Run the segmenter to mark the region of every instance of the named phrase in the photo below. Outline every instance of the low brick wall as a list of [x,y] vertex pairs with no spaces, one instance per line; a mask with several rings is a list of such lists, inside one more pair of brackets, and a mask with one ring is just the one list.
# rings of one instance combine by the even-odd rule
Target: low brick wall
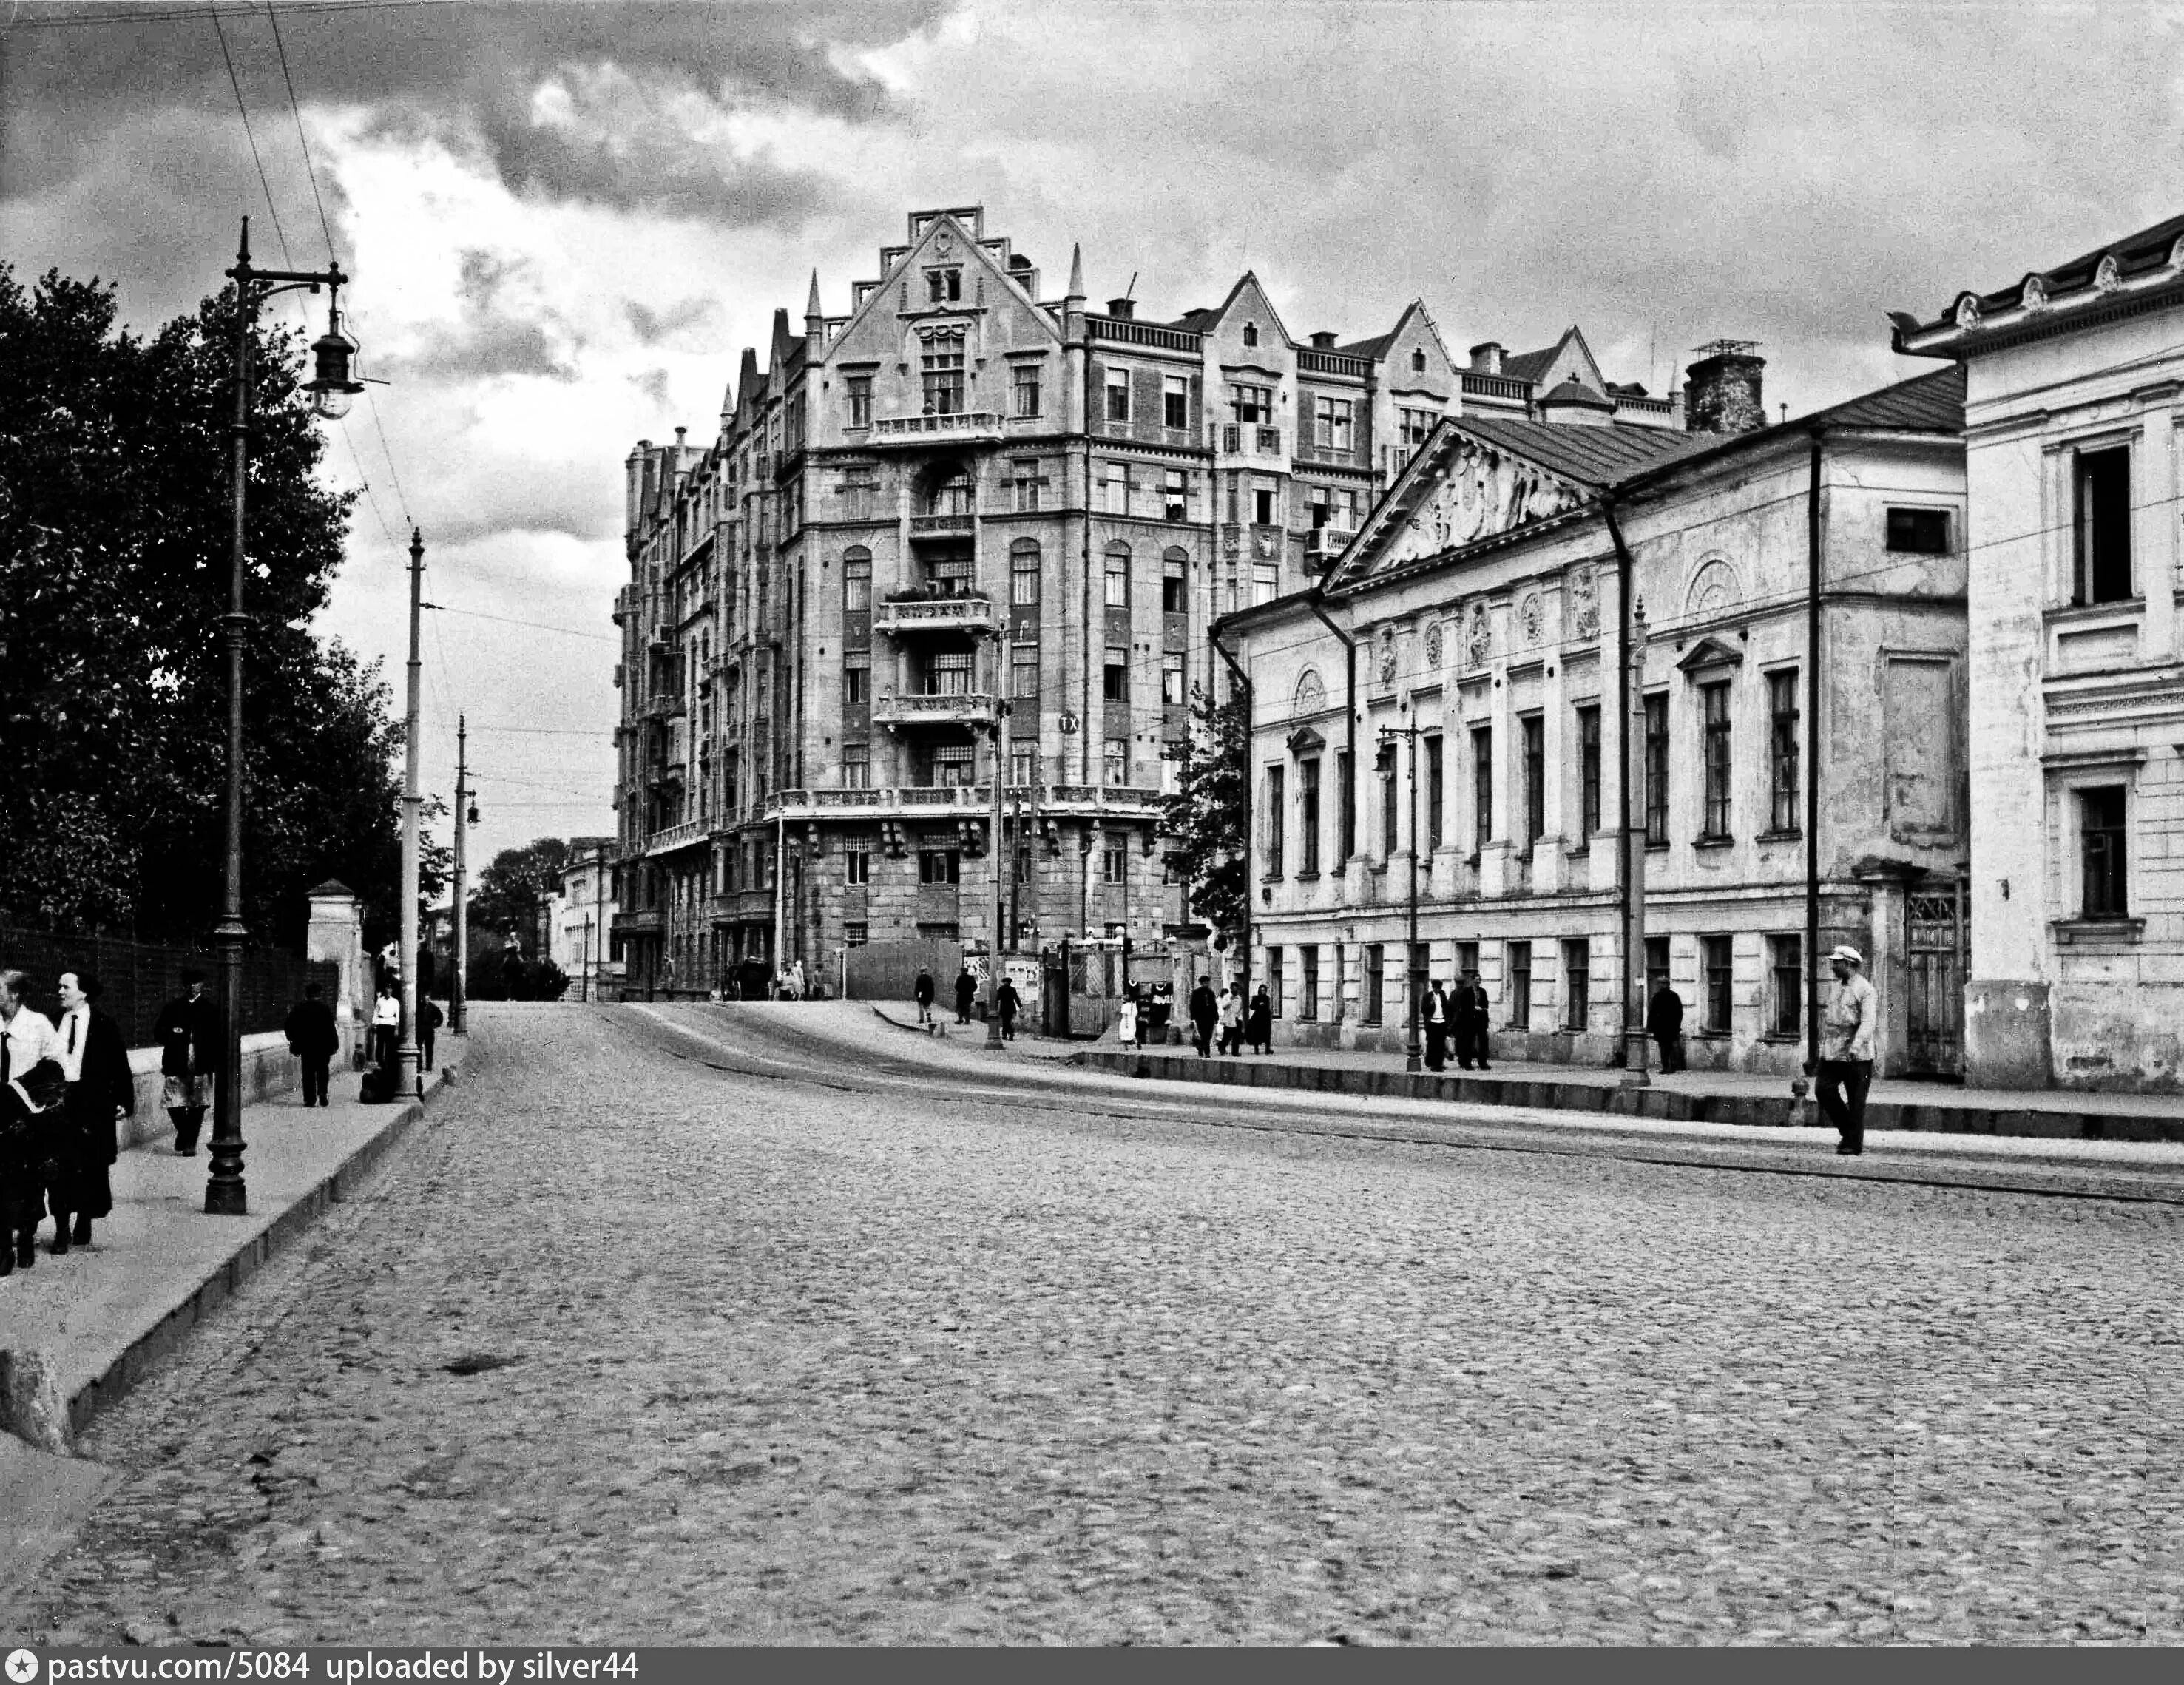
[[[248,1105],[290,1091],[300,1085],[300,1062],[289,1052],[284,1035],[276,1030],[242,1037],[242,1103]],[[135,1082],[135,1111],[120,1125],[120,1143],[123,1149],[170,1135],[173,1124],[162,1104],[164,1081],[159,1069],[160,1051],[157,1046],[132,1050],[129,1056]],[[332,1069],[332,1084],[339,1084],[353,1068],[354,1058],[336,1055]],[[212,1122],[208,1115],[205,1127],[209,1132]]]
[[[1413,1074],[1394,1068],[1363,1070],[1261,1060],[1188,1057],[1100,1049],[1072,1054],[1067,1063],[1157,1079],[1486,1105],[1512,1106],[1751,1126],[1788,1126],[1797,1120],[1791,1097],[1709,1095],[1654,1086],[1640,1089],[1546,1080]],[[2080,1140],[2184,1142],[2184,1120],[2154,1116],[1871,1102],[1866,1111],[1869,1131],[1896,1130]]]

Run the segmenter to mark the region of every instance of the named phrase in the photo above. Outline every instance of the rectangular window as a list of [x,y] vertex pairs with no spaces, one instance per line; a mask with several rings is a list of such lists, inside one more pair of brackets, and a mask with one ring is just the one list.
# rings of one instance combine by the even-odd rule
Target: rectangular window
[[1479,968],[1479,944],[1474,940],[1457,942],[1455,966],[1457,977],[1460,978],[1478,974]]
[[1128,370],[1110,366],[1106,371],[1105,379],[1106,405],[1105,416],[1107,421],[1126,423],[1130,420],[1130,374]]
[[1283,951],[1279,946],[1270,945],[1267,949],[1268,988],[1273,1017],[1279,1018],[1284,1013],[1284,982],[1283,962]]
[[1168,376],[1163,377],[1163,426],[1170,429],[1184,429],[1190,427],[1188,379],[1181,377]]
[[1769,941],[1772,997],[1769,1015],[1771,1033],[1782,1036],[1795,1036],[1802,1034],[1804,979],[1802,962],[1802,936],[1773,936]]
[[1162,612],[1167,614],[1181,614],[1187,611],[1185,566],[1185,560],[1181,555],[1172,555],[1163,559],[1162,577]]
[[1363,959],[1362,1022],[1368,1025],[1379,1025],[1382,1021],[1384,1011],[1384,946],[1380,944],[1367,944],[1362,950]]
[[1103,781],[1107,786],[1120,787],[1128,785],[1129,773],[1129,744],[1127,739],[1112,738],[1104,739],[1103,766]]
[[2082,789],[2077,794],[2080,807],[2083,895],[2081,917],[2086,918],[2120,918],[2128,916],[2126,844],[2126,792],[2122,785]]
[[1563,942],[1564,1010],[1563,1027],[1573,1031],[1585,1031],[1589,1027],[1590,995],[1590,946],[1588,939],[1567,940]]
[[1712,1035],[1726,1035],[1730,1032],[1732,1001],[1733,970],[1732,938],[1724,935],[1701,937],[1700,945],[1702,973],[1702,1031]]
[[1104,589],[1104,605],[1109,608],[1127,607],[1129,604],[1129,556],[1127,550],[1111,550],[1105,558]]
[[1109,701],[1127,701],[1128,698],[1128,667],[1129,652],[1126,648],[1111,647],[1106,649],[1103,673],[1103,698]]
[[1011,485],[1015,513],[1035,513],[1041,507],[1043,490],[1047,482],[1036,459],[1020,459],[1011,462]]
[[969,652],[936,652],[928,658],[927,667],[927,695],[961,695],[970,694],[972,656]]
[[1670,953],[1669,939],[1663,936],[1645,938],[1644,952],[1646,973],[1645,996],[1649,1003],[1660,989],[1669,982],[1670,972]]
[[868,611],[870,605],[872,564],[868,559],[852,557],[844,561],[844,610],[850,613]]
[[954,850],[922,850],[919,855],[921,885],[957,884],[960,881],[960,851]]
[[944,597],[969,596],[972,583],[972,561],[969,555],[937,555],[928,562],[925,570],[928,585],[934,595]]
[[1011,651],[1011,696],[1018,699],[1036,699],[1039,694],[1039,646],[1032,642],[1012,644]]
[[1523,844],[1529,851],[1545,834],[1546,772],[1543,717],[1531,714],[1520,719],[1525,816]]
[[1256,482],[1253,488],[1253,520],[1259,526],[1276,525],[1276,489],[1272,484]]
[[1529,1030],[1530,1021],[1532,946],[1529,941],[1513,941],[1506,944],[1507,1028]]
[[1300,1018],[1312,1021],[1318,1017],[1318,948],[1317,945],[1303,945],[1299,947]]
[[2076,561],[2075,600],[2081,604],[2126,600],[2132,597],[2131,464],[2129,446],[2081,453],[2075,459]]
[[1771,672],[1768,676],[1769,696],[1770,825],[1774,832],[1795,832],[1801,829],[1800,795],[1801,784],[1797,670],[1791,669]]
[[845,921],[844,927],[844,946],[852,948],[867,945],[869,939],[869,924],[863,921]]
[[1284,769],[1278,765],[1266,767],[1264,816],[1267,871],[1269,876],[1284,875],[1285,792]]
[[[841,762],[841,787],[846,789],[864,789],[871,787],[871,770],[869,745],[861,744],[843,745]],[[734,805],[732,790],[729,800],[731,807]]]
[[1949,517],[1947,511],[1890,507],[1886,511],[1886,549],[1892,552],[1942,555],[1948,553]]
[[870,375],[853,375],[845,377],[844,385],[849,410],[848,427],[852,429],[866,429],[871,426],[872,408],[872,380]]
[[1702,686],[1703,730],[1704,837],[1712,840],[1727,839],[1731,834],[1731,786],[1730,686],[1724,682]]
[[852,847],[844,851],[845,883],[854,886],[869,884],[870,851],[863,847]]
[[1235,421],[1240,424],[1272,423],[1273,418],[1273,388],[1248,384],[1239,384],[1232,387],[1232,406]]
[[1185,522],[1190,518],[1188,511],[1190,484],[1188,470],[1170,470],[1166,471],[1163,489],[1162,519],[1173,523]]
[[1015,365],[1011,375],[1014,415],[1018,418],[1038,418],[1041,414],[1042,386],[1041,370],[1037,364]]
[[1346,750],[1336,753],[1336,772],[1340,832],[1340,860],[1346,862],[1356,852],[1356,827],[1355,797],[1351,756]]
[[1396,751],[1392,743],[1383,744],[1376,761],[1376,773],[1379,782],[1380,812],[1379,856],[1384,862],[1396,850],[1400,841],[1398,818],[1398,795]]
[[961,295],[961,272],[960,269],[933,269],[926,271],[928,293],[928,304],[935,305],[960,301]]
[[1011,556],[1011,601],[1013,605],[1028,607],[1039,601],[1041,558],[1038,550],[1015,550]]
[[[1012,741],[1011,747],[1010,780],[1013,785],[1028,786],[1037,783],[1039,754],[1036,742]],[[1020,851],[1028,855],[1028,850],[1027,846]]]
[[1028,884],[1034,881],[1033,868],[1033,851],[1028,845],[1017,846],[1013,852],[1013,882],[1019,884]]
[[1298,788],[1300,834],[1300,871],[1302,875],[1317,876],[1319,871],[1320,786],[1321,765],[1317,757],[1298,762]]
[[1404,409],[1399,412],[1399,423],[1402,443],[1413,450],[1424,443],[1436,419],[1435,412],[1428,410]]
[[1471,731],[1474,851],[1483,849],[1492,836],[1493,778],[1491,727],[1477,727]]
[[1181,652],[1168,652],[1162,656],[1162,700],[1164,706],[1180,706],[1185,702],[1185,677],[1184,657]]
[[844,659],[843,699],[845,704],[862,704],[870,700],[870,663],[868,656],[862,657],[853,656]]
[[964,338],[960,331],[952,335],[937,334],[927,342],[921,359],[924,412],[928,414],[945,415],[962,413],[964,388]]
[[932,756],[932,782],[936,785],[947,788],[966,788],[972,784],[975,767],[973,750],[968,745],[946,745],[933,750]]
[[1279,594],[1279,569],[1275,563],[1255,563],[1252,571],[1252,604],[1256,606],[1272,601]]
[[1430,734],[1423,739],[1425,760],[1424,787],[1426,839],[1428,849],[1439,849],[1443,840],[1444,775],[1443,771],[1443,738],[1438,734]]
[[1599,705],[1581,705],[1575,710],[1579,749],[1580,810],[1582,837],[1590,838],[1602,829],[1602,720]]
[[1668,696],[1660,694],[1645,698],[1645,809],[1647,845],[1665,845],[1668,840],[1669,803],[1669,734]]
[[1116,515],[1128,514],[1129,484],[1130,477],[1128,466],[1117,461],[1105,464],[1103,473],[1103,505],[1106,512]]
[[1323,396],[1316,400],[1317,442],[1323,449],[1346,453],[1351,449],[1354,439],[1354,405],[1351,400]]
[[1102,880],[1105,884],[1127,886],[1128,849],[1124,846],[1107,846],[1103,850],[1102,866]]

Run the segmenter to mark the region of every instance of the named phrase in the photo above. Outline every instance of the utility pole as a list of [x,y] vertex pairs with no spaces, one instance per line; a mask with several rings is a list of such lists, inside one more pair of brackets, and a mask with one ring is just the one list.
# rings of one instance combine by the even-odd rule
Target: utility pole
[[1646,708],[1644,689],[1646,623],[1641,598],[1634,598],[1630,613],[1630,651],[1625,729],[1625,788],[1630,793],[1624,845],[1628,921],[1624,936],[1625,967],[1625,1054],[1621,1086],[1649,1086],[1646,1024],[1647,1000],[1645,954],[1645,883],[1650,794],[1646,787]]
[[420,528],[413,527],[410,573],[409,645],[406,678],[405,770],[401,862],[399,942],[403,1024],[398,1056],[399,1093],[421,1095],[421,1052],[415,1034],[419,1007],[417,969],[420,820],[422,799],[420,790],[421,566],[424,551]]
[[465,1000],[467,990],[467,936],[465,855],[465,833],[474,817],[470,809],[466,776],[466,717],[459,715],[458,751],[452,893],[454,974],[450,985],[449,1029],[454,1035],[465,1034]]
[[[1407,726],[1382,726],[1379,734],[1384,743],[1404,738],[1408,758],[1408,825],[1409,829],[1408,933],[1406,959],[1407,1007],[1406,1071],[1417,1072],[1423,1068],[1420,1035],[1420,1006],[1429,968],[1420,962],[1418,934],[1418,838],[1417,799],[1417,739],[1422,731],[1414,718]],[[1401,705],[1407,714],[1408,698]]]
[[[998,1050],[1003,1042],[998,1001],[1004,946],[1002,939],[1008,878],[1014,876],[1006,863],[1003,834],[1010,738],[1009,724],[1011,703],[995,683],[994,762],[990,825],[990,853],[994,861],[992,907],[992,940],[989,949],[987,988],[988,1023],[987,1047]],[[998,648],[995,666],[999,667]]]
[[608,850],[602,846],[594,851],[593,876],[594,879],[594,920],[599,929],[600,958],[596,963],[602,973],[604,958],[610,940],[604,918],[604,885]]

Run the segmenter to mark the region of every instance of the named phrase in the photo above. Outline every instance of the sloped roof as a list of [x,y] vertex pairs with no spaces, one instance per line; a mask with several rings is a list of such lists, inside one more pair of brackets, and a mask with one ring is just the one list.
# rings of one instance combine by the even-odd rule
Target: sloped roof
[[1903,315],[1897,318],[1900,332],[1922,332],[1953,325],[1956,313],[1966,297],[1975,299],[1981,315],[2014,309],[2023,304],[2026,284],[2037,278],[2050,300],[2092,291],[2103,259],[2114,256],[2120,281],[2128,282],[2167,269],[2180,237],[2184,237],[2184,215],[2179,215],[2071,259],[2048,270],[2034,271],[1997,291],[1984,293],[1958,293],[1934,321],[1920,324]]
[[1495,416],[1466,414],[1457,420],[1462,431],[1502,447],[1560,476],[1597,488],[1681,456],[1691,455],[1721,442],[1718,438],[1620,423],[1584,427]]
[[1525,353],[1505,354],[1502,361],[1502,373],[1504,377],[1535,383],[1543,376],[1560,349],[1561,341],[1555,345],[1541,349]]
[[1613,399],[1594,390],[1572,377],[1566,378],[1538,401],[1542,405],[1573,405],[1604,410],[1612,410],[1615,406]]
[[[1664,471],[1696,457],[1775,443],[1786,437],[1808,435],[1815,427],[1958,435],[1964,432],[1966,374],[1961,363],[1870,392],[1795,420],[1736,435],[1669,434],[1689,446],[1641,472]],[[1565,428],[1559,431],[1597,433],[1609,430],[1598,428]]]
[[1396,330],[1391,330],[1378,336],[1340,345],[1335,349],[1342,354],[1373,359],[1380,358],[1396,336]]
[[1206,332],[1218,321],[1223,312],[1219,308],[1199,308],[1190,310],[1169,325],[1187,331],[1200,332]]

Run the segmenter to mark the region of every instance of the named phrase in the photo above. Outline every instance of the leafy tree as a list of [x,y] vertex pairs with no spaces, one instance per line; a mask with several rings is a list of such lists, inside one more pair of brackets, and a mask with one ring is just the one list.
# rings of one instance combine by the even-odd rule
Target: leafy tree
[[469,901],[472,955],[480,955],[489,940],[493,963],[497,966],[506,933],[514,929],[527,953],[534,946],[540,899],[554,889],[574,851],[569,840],[552,837],[538,839],[521,847],[503,850],[479,873]]
[[[0,809],[0,909],[22,919],[201,937],[217,915],[224,850],[226,664],[222,632],[230,571],[234,296],[220,293],[146,339],[117,327],[113,287],[46,273],[29,291],[0,265],[0,747],[16,798]],[[254,334],[247,565],[245,918],[258,938],[300,943],[312,884],[337,875],[360,894],[373,926],[392,925],[399,865],[399,727],[377,669],[309,630],[340,561],[352,494],[332,490],[316,477],[326,441],[298,393],[304,354],[299,335],[260,321]]]
[[1170,752],[1180,767],[1174,793],[1164,798],[1162,826],[1173,856],[1188,873],[1189,912],[1232,939],[1244,928],[1248,892],[1248,714],[1240,693],[1217,702],[1201,685],[1193,685],[1190,708],[1194,728],[1178,750]]

